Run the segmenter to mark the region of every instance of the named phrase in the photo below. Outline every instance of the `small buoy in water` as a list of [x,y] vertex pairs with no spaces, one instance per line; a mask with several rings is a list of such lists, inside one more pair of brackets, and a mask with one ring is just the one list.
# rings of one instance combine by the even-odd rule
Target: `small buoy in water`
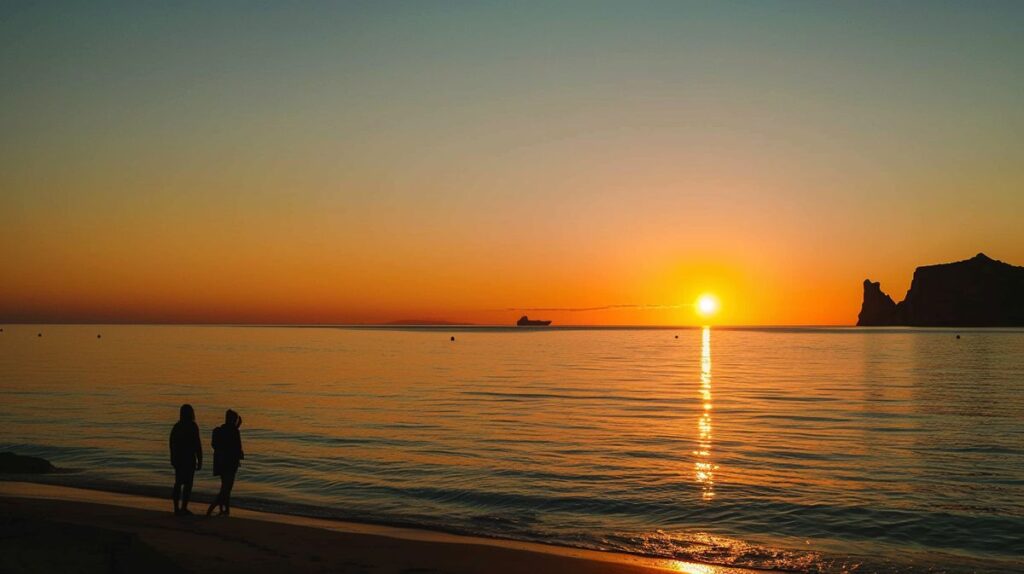
[[100,339],[101,338],[101,334],[97,334],[97,339]]
[[961,338],[959,334],[957,336],[956,334],[956,339],[960,340],[959,339]]
[[677,339],[680,337],[677,335],[675,335],[674,338]]
[[38,333],[37,336],[37,337],[41,337],[43,336],[42,333]]
[[450,339],[451,341],[455,341],[455,337],[453,336],[451,336]]

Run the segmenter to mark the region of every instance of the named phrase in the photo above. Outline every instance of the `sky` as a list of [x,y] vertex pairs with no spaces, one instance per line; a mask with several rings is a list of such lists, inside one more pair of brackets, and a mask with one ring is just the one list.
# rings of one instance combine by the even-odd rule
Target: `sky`
[[10,2],[0,6],[0,322],[361,323],[421,319],[507,324],[525,313],[561,324],[702,324],[692,304],[701,293],[715,293],[721,304],[714,324],[854,324],[866,277],[900,301],[916,266],[965,259],[979,253],[1024,266],[1024,2],[305,2]]

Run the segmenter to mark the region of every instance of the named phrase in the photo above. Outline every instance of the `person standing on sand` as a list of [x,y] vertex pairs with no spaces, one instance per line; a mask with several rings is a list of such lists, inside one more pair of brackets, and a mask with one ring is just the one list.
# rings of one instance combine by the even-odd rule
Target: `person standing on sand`
[[183,404],[180,408],[179,420],[172,428],[169,440],[171,466],[175,468],[175,481],[173,491],[173,502],[175,515],[192,515],[187,507],[189,502],[193,485],[195,471],[201,470],[203,456],[199,430],[195,420],[194,408],[189,404]]
[[220,506],[220,515],[229,515],[230,509],[230,497],[240,460],[244,458],[239,429],[242,423],[242,419],[235,411],[228,409],[225,414],[225,424],[215,428],[212,434],[212,446],[214,450],[214,464],[213,475],[221,477],[221,488],[216,498],[208,508],[207,515],[211,515],[215,507]]

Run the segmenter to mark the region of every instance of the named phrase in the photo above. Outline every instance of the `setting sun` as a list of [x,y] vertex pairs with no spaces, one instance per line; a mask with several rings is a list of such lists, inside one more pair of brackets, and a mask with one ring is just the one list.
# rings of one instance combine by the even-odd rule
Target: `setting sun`
[[718,300],[714,295],[708,294],[704,294],[699,297],[696,302],[696,309],[698,314],[704,317],[709,317],[715,314],[719,308],[719,304]]

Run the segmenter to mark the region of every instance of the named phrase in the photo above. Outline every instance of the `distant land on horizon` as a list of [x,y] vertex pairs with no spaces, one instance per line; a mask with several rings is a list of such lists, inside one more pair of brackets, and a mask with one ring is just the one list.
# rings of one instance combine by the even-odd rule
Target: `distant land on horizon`
[[379,324],[381,325],[392,326],[472,326],[477,324],[461,321],[455,321],[432,319],[402,319]]
[[917,267],[911,285],[903,301],[897,303],[887,294],[882,291],[880,283],[865,279],[862,307],[858,317],[857,326],[920,326],[943,327],[1009,327],[1024,326],[1024,268],[993,259],[981,252],[974,257],[963,261]]

